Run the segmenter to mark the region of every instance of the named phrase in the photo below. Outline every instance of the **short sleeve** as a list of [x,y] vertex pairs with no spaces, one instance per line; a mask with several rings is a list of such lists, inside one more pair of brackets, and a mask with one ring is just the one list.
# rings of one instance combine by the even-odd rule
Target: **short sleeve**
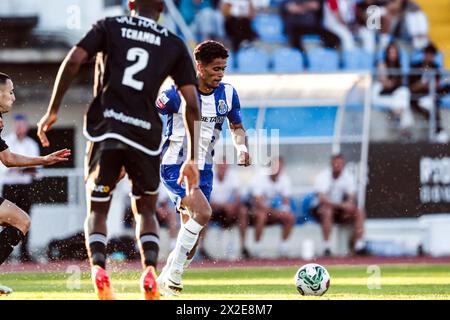
[[236,90],[233,87],[232,107],[230,112],[229,112],[227,117],[230,123],[234,124],[238,124],[242,123],[241,110],[239,98]]
[[78,42],[77,46],[85,49],[88,53],[90,58],[94,56],[97,53],[106,50],[106,28],[105,24],[106,24],[105,20],[101,20],[94,24],[90,31]]
[[178,56],[177,61],[174,66],[170,73],[171,76],[174,80],[175,84],[179,87],[186,85],[196,85],[197,81],[195,69],[192,60],[185,44],[180,39],[179,41],[180,45],[179,46],[180,53]]
[[357,191],[355,180],[353,175],[347,172],[346,177],[346,192],[350,195],[352,195],[356,193]]
[[317,177],[314,184],[314,191],[320,193],[327,193],[329,188],[327,176],[328,171],[323,171],[325,172],[320,173]]
[[287,175],[283,175],[282,178],[281,184],[281,188],[280,192],[283,197],[291,197],[292,193],[292,185],[290,180]]
[[259,172],[255,177],[252,182],[251,185],[252,189],[251,191],[252,195],[258,197],[263,196],[266,194],[265,190],[267,187],[267,181],[265,181],[264,177],[262,172]]
[[159,113],[165,115],[173,113],[178,113],[181,103],[181,98],[175,86],[172,86],[171,88],[162,92],[159,96],[156,101],[156,106]]

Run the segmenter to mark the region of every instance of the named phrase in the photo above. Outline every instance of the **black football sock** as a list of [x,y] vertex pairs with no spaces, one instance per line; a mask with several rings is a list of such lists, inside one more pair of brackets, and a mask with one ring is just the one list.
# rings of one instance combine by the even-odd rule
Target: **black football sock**
[[159,237],[152,233],[142,234],[139,239],[140,249],[142,261],[144,268],[151,266],[153,266],[156,270],[158,256],[159,252]]
[[107,240],[106,235],[98,233],[94,233],[88,236],[90,237],[88,239],[90,256],[91,265],[93,266],[97,265],[104,269],[106,268],[106,248]]
[[18,229],[13,226],[6,226],[0,234],[0,266],[7,259],[14,249],[14,247],[18,245],[25,235]]

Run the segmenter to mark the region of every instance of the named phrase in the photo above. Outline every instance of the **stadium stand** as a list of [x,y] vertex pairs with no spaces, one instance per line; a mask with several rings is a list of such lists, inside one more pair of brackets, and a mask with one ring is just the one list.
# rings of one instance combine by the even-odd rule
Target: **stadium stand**
[[280,73],[296,73],[304,71],[304,64],[303,57],[300,51],[296,49],[290,48],[280,48],[273,51],[271,55],[273,64],[273,72]]
[[237,54],[237,71],[240,73],[265,73],[269,71],[269,66],[270,58],[268,53],[263,49],[256,47],[251,47],[247,48],[241,48]]
[[317,47],[307,51],[308,64],[309,66],[308,70],[312,72],[334,72],[339,70],[340,60],[338,51],[331,49]]

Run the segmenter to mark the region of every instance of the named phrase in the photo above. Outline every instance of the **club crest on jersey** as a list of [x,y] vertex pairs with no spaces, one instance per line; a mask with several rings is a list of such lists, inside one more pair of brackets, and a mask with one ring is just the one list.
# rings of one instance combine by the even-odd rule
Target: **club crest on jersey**
[[223,115],[227,113],[228,107],[226,104],[224,100],[219,100],[218,106],[218,110],[219,114]]
[[165,93],[162,93],[158,98],[156,102],[157,107],[160,109],[162,109],[166,108],[166,105],[169,101],[170,100]]

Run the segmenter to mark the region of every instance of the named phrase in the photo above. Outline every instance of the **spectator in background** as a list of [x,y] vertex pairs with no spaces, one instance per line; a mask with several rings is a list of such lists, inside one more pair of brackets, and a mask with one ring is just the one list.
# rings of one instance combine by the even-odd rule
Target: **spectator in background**
[[329,30],[335,33],[340,39],[342,45],[342,49],[348,51],[354,50],[356,46],[355,38],[361,38],[362,46],[367,52],[375,52],[376,43],[374,30],[367,29],[367,24],[358,24],[357,21],[356,11],[357,5],[357,0],[326,0],[324,7],[324,26]]
[[288,37],[291,46],[305,52],[305,49],[301,39],[303,35],[312,34],[319,35],[325,46],[326,47],[336,49],[340,47],[340,40],[338,36],[332,32],[328,30],[322,25],[323,19],[322,10],[323,12],[323,2],[320,0],[286,0],[281,3],[281,13],[285,27],[285,32]]
[[237,223],[239,227],[241,246],[241,254],[243,258],[250,258],[250,254],[245,245],[246,237],[246,233],[248,225],[248,208],[241,202],[241,198],[239,193],[240,183],[238,176],[233,171],[229,170],[228,163],[216,164],[216,171],[214,177],[214,186],[211,196],[211,200],[212,214],[211,221],[219,222],[222,227],[227,228]]
[[410,92],[408,87],[403,82],[403,76],[401,72],[400,56],[399,49],[395,43],[391,43],[387,48],[384,55],[384,60],[380,62],[377,69],[378,79],[374,84],[372,94],[372,101],[374,105],[383,107],[389,109],[399,121],[399,128],[402,135],[408,137],[410,136],[410,130],[414,123],[414,120],[411,112],[410,103]]
[[205,40],[220,40],[224,38],[224,19],[220,11],[216,7],[217,3],[211,0],[179,0],[179,9],[181,14],[185,20],[186,24],[189,25],[193,32],[197,36],[197,41],[201,42]]
[[424,49],[429,43],[429,26],[427,17],[418,4],[411,0],[403,0],[403,15],[402,19],[407,38],[412,40],[412,44],[414,49]]
[[[33,182],[37,173],[37,167],[21,168],[12,168],[6,169],[3,175],[3,197],[11,201],[24,211],[31,215],[31,207],[33,203]],[[5,141],[9,146],[10,151],[16,153],[31,157],[38,157],[40,153],[39,147],[36,141],[27,136],[28,132],[28,122],[26,116],[17,113],[14,117],[14,132],[5,137]],[[21,262],[35,262],[29,251],[28,245],[29,233],[23,239],[20,248],[20,256],[19,258]]]
[[415,49],[422,49],[429,43],[428,32],[429,28],[427,18],[425,14],[415,2],[411,0],[388,0],[381,2],[384,4],[382,12],[380,39],[380,49],[384,50],[388,44],[388,43],[397,39],[404,40],[411,43]]
[[[448,135],[444,130],[441,123],[440,98],[450,92],[450,86],[441,84],[440,68],[436,62],[437,47],[430,43],[424,50],[424,57],[422,62],[414,63],[410,66],[412,72],[409,78],[409,86],[412,94],[411,99],[411,106],[414,111],[423,116],[428,120],[430,120],[432,108],[435,106],[435,117],[436,127],[434,141],[441,143],[446,143],[449,139]],[[433,77],[436,91],[436,96],[432,95],[431,87],[433,83]]]
[[358,255],[367,254],[366,244],[363,239],[365,215],[364,211],[358,208],[357,204],[355,179],[351,173],[345,169],[345,160],[342,154],[338,154],[331,157],[331,168],[326,169],[317,176],[315,184],[315,192],[317,192],[319,199],[319,204],[317,208],[313,209],[313,213],[319,220],[322,227],[324,242],[324,256],[331,256],[331,247],[330,238],[333,221],[345,223],[349,222],[353,223],[353,235],[351,241],[354,253]]
[[255,224],[255,242],[254,251],[256,256],[260,255],[262,250],[261,243],[264,227],[268,224],[272,224],[277,223],[282,224],[283,228],[282,235],[282,240],[279,246],[279,254],[282,256],[288,256],[288,239],[293,227],[295,223],[295,217],[290,203],[291,191],[291,183],[289,177],[283,173],[284,163],[284,159],[280,158],[272,161],[272,171],[269,175],[267,172],[259,172],[252,182],[252,208]]
[[231,47],[233,52],[237,52],[244,41],[253,42],[258,36],[252,26],[252,21],[255,16],[256,12],[251,0],[222,0],[221,11],[225,19],[225,31],[227,36],[231,42]]

